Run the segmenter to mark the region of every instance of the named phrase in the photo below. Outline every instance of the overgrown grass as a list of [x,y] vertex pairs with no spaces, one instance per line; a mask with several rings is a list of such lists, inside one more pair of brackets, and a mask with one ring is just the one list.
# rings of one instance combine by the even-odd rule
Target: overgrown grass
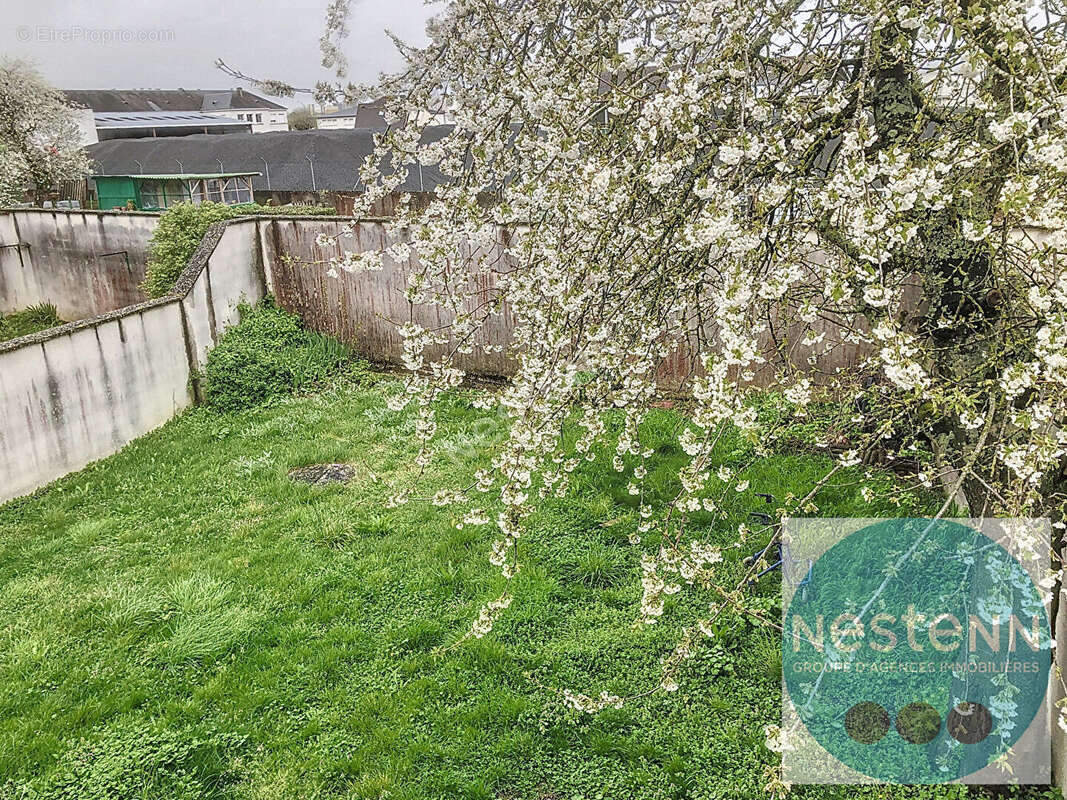
[[[737,617],[725,620],[719,642],[689,663],[678,690],[576,722],[536,684],[627,693],[648,689],[674,640],[682,607],[676,604],[658,625],[635,630],[639,555],[626,541],[637,522],[635,503],[618,474],[596,462],[581,466],[571,497],[542,504],[532,522],[515,601],[489,637],[454,646],[484,601],[497,595],[501,581],[485,559],[492,534],[488,528],[456,528],[449,510],[418,503],[387,510],[390,485],[413,474],[412,415],[386,409],[385,396],[400,387],[384,377],[374,386],[341,384],[323,393],[230,414],[196,408],[112,457],[0,511],[0,797],[429,798],[760,798],[775,756],[764,748],[762,726],[779,718],[781,666],[776,635]],[[441,449],[423,481],[425,492],[468,484],[505,432],[502,418],[471,408],[468,393],[455,393],[441,402]],[[783,453],[746,468],[751,488],[730,498],[730,521],[708,534],[726,547],[724,581],[742,574],[741,558],[760,543],[758,536],[735,548],[736,526],[764,504],[754,492],[801,492],[829,463],[817,455]],[[823,514],[841,516],[921,512],[920,497],[903,510],[864,503],[852,473],[826,487],[817,499]],[[657,492],[670,492],[681,454],[672,436],[676,414],[660,410],[648,422],[660,464],[651,479]],[[797,788],[796,797],[946,798],[975,796],[965,788]],[[359,471],[348,486],[310,487],[287,480],[290,467],[333,461],[349,462]],[[724,441],[719,461],[740,466],[749,461],[749,444]],[[773,613],[778,601],[773,575],[756,586],[756,599]]]
[[298,317],[274,306],[270,296],[255,307],[240,305],[240,322],[228,330],[208,356],[204,372],[204,396],[209,406],[222,411],[232,411],[256,405],[271,399],[314,389],[343,374],[353,377],[366,369],[366,362],[359,359],[339,341],[306,328]]
[[0,315],[0,342],[32,334],[64,324],[65,321],[59,318],[56,307],[50,303],[43,303],[5,315]]

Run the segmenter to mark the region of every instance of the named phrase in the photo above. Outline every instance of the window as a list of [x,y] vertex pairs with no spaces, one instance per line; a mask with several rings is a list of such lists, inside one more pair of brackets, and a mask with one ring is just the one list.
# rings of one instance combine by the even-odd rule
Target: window
[[232,177],[224,179],[208,179],[191,182],[191,199],[193,203],[198,205],[203,201],[220,202],[229,205],[233,205],[253,202],[251,179],[247,177]]
[[258,113],[255,116],[255,120],[258,124],[262,122],[262,114]]
[[158,182],[154,181],[142,181],[140,186],[141,194],[141,205],[142,209],[152,209],[161,208],[161,199],[159,194],[160,186]]
[[232,178],[225,180],[223,187],[223,200],[226,204],[231,205],[240,202],[239,197],[238,188],[239,180]]
[[161,182],[161,207],[165,209],[184,201],[188,198],[187,183],[179,180],[169,180]]
[[242,121],[244,120],[244,114],[240,113],[239,112],[236,116],[237,120]]
[[223,181],[216,179],[210,179],[205,181],[205,191],[206,199],[212,202],[223,202]]
[[170,201],[172,205],[179,202],[184,203],[192,202],[192,193],[193,181],[183,180],[181,181],[175,181],[173,185],[174,189],[170,190],[171,197]]

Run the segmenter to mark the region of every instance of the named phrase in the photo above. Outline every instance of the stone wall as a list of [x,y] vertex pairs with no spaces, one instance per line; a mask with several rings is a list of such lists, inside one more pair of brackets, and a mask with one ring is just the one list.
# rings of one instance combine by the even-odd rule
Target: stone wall
[[0,314],[47,302],[54,303],[61,319],[80,320],[136,304],[147,299],[138,287],[144,277],[149,240],[158,223],[159,215],[136,212],[113,212],[18,209],[0,212]]

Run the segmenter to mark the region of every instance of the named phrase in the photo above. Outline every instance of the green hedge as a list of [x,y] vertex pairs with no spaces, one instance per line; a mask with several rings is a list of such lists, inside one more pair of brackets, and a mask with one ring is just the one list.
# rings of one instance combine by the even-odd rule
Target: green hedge
[[333,206],[263,206],[256,204],[229,205],[205,202],[198,205],[182,203],[172,207],[163,213],[150,242],[146,276],[140,288],[151,298],[158,298],[171,292],[179,276],[209,227],[213,223],[238,216],[253,215],[336,215]]
[[305,328],[299,318],[275,307],[269,296],[257,307],[242,305],[240,322],[228,330],[208,356],[204,373],[203,391],[206,404],[221,411],[232,411],[256,405],[273,398],[320,387],[333,378],[343,374],[353,376],[365,371],[366,363],[354,357],[350,349],[336,340]]

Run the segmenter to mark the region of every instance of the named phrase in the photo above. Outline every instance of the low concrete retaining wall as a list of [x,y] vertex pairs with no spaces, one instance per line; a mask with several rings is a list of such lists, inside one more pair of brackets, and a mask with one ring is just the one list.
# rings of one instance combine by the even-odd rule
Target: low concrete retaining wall
[[17,209],[0,212],[0,314],[45,302],[54,303],[61,318],[72,320],[84,319],[136,304],[147,299],[138,287],[144,277],[150,238],[158,225],[159,215],[140,212],[114,212]]
[[243,219],[212,226],[187,266],[171,295],[0,344],[0,502],[18,497],[122,448],[125,444],[159,426],[198,399],[194,375],[223,330],[235,321],[240,301],[257,302],[266,291],[256,221]]

